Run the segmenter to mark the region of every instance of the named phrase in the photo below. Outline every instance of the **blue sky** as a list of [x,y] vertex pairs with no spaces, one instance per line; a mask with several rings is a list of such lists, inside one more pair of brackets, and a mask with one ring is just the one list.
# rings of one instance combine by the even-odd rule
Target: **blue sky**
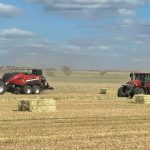
[[150,0],[81,0],[8,0],[0,0],[0,65],[18,65],[23,66],[46,67],[55,67],[57,68],[66,65],[76,69],[111,69],[150,70],[149,66],[150,62],[149,56],[150,52]]

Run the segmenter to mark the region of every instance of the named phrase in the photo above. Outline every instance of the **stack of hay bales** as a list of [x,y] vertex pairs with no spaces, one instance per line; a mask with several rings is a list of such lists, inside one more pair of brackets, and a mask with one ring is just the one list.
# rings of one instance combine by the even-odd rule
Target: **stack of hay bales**
[[100,89],[100,94],[107,94],[108,89],[107,88],[104,88]]
[[142,95],[135,95],[135,101],[136,103],[145,104],[149,104],[150,102],[150,95],[146,95],[140,94]]
[[21,111],[37,112],[52,112],[56,111],[56,107],[55,100],[53,99],[48,100],[50,99],[34,99],[32,100],[21,100],[18,105],[18,110]]

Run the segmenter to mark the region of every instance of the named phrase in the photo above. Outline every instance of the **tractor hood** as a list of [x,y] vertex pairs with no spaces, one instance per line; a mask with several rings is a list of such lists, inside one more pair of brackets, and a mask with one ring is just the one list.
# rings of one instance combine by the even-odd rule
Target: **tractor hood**
[[136,86],[141,86],[141,81],[139,80],[133,80],[126,83],[129,84],[134,84]]

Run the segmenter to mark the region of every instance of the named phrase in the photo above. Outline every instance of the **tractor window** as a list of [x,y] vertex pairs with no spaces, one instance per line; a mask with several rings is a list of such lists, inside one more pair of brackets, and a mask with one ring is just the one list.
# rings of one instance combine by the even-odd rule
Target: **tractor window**
[[139,75],[135,75],[135,80],[138,80],[139,79]]
[[136,78],[135,80],[139,80],[143,81],[145,77],[145,75],[143,74],[138,74],[137,73]]
[[32,70],[32,74],[37,75],[42,75],[42,73],[43,75],[42,70],[38,70],[34,69]]
[[130,76],[132,81],[133,80],[138,80],[146,82],[144,81],[150,81],[150,75],[148,74],[131,74]]
[[148,75],[148,80],[150,80],[150,75]]
[[136,79],[136,75],[131,73],[130,75],[131,79],[131,80],[135,80]]
[[132,76],[132,80],[140,80],[141,78],[142,77],[138,74],[133,74]]
[[148,76],[145,74],[137,74],[136,76],[136,80],[140,80],[143,81],[147,80]]
[[132,74],[131,80],[143,80],[145,77],[145,75],[139,74]]
[[145,79],[146,81],[150,81],[150,75],[148,73],[146,76],[145,74]]

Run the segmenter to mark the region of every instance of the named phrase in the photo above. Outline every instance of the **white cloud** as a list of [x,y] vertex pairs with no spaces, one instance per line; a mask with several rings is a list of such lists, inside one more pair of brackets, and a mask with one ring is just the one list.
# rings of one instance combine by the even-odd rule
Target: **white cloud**
[[[139,4],[142,4],[148,0],[112,0],[113,2],[115,2],[115,3],[120,3],[120,2],[127,3],[127,4],[132,4],[132,5],[139,5]],[[111,0],[110,0],[111,1]]]
[[52,0],[27,0],[30,2],[39,2],[44,4],[50,7],[50,5],[54,7],[54,6],[58,8],[64,7],[65,5],[65,8],[69,8],[66,6],[75,7],[79,6],[79,9],[82,5],[84,9],[87,6],[88,9],[90,5],[91,6],[90,9],[93,5],[93,8],[95,8],[95,6],[100,8],[103,5],[112,3],[115,4],[120,3],[132,5],[137,5],[142,4],[147,0],[140,1],[142,0],[91,0],[93,1],[89,0],[54,0],[56,1]]
[[1,18],[12,17],[19,15],[20,15],[22,10],[19,8],[15,6],[6,4],[0,3],[0,16]]
[[121,23],[122,28],[123,27],[127,27],[131,26],[135,23],[133,19],[124,19]]
[[[47,12],[49,11],[53,11],[58,12],[60,16],[61,15],[69,15],[73,16],[84,17],[88,18],[87,16],[91,17],[108,16],[114,16],[118,15],[129,16],[133,16],[136,14],[134,10],[131,9],[133,9],[137,6],[147,2],[147,0],[142,0],[144,1],[138,0],[27,0],[30,2],[38,2],[44,5],[44,7]],[[59,12],[61,12],[60,14]],[[71,13],[68,13],[69,12]]]
[[134,44],[139,44],[140,45],[144,44],[144,41],[136,40],[132,42],[136,43]]
[[110,46],[106,45],[101,46],[103,45],[97,47],[100,49],[105,50],[110,50]]
[[127,16],[125,17],[131,16],[135,16],[136,14],[137,13],[133,10],[129,10],[124,8],[123,9],[119,9],[118,12],[123,16]]
[[38,44],[33,43],[32,42],[31,47],[36,48],[47,48],[49,46],[45,44],[43,43],[39,43],[41,44],[37,43]]
[[23,30],[16,28],[8,28],[10,29],[6,29],[0,30],[0,37],[11,38],[20,38],[20,37],[25,38],[28,37],[26,38],[31,37],[32,37],[36,35],[35,33],[29,31]]
[[49,8],[64,8],[68,9],[73,8],[80,8],[78,9],[85,8],[100,8],[106,6],[107,8],[108,4],[110,6],[112,4],[116,4],[114,5],[118,4],[121,5],[122,3],[122,7],[124,5],[140,5],[146,2],[148,0],[141,0],[143,1],[139,0],[91,0],[93,1],[89,0],[54,0],[56,1],[52,0],[27,0],[30,2],[39,2],[45,4],[46,7]]

